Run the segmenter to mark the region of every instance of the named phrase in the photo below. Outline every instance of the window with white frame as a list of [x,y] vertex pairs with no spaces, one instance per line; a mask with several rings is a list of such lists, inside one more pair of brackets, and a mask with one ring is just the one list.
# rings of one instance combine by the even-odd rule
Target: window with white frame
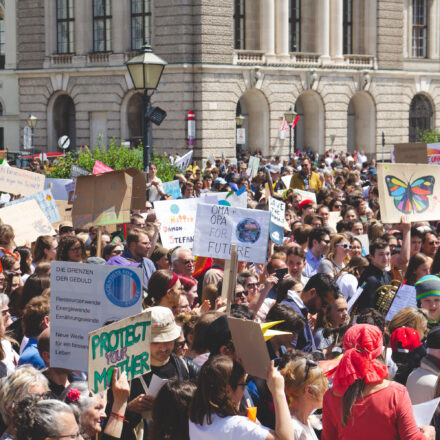
[[427,55],[428,39],[428,11],[427,0],[413,0],[412,7],[412,57],[421,57],[426,58],[428,54]]
[[74,0],[57,0],[56,6],[57,28],[57,53],[62,54],[69,54],[74,53]]
[[245,0],[234,0],[234,14],[233,18],[234,22],[234,49],[245,49]]
[[111,12],[111,0],[93,0],[93,30],[94,52],[106,52],[111,51],[112,47],[111,32],[112,19]]
[[289,3],[289,52],[301,52],[301,0],[290,0]]
[[132,44],[132,49],[135,50],[141,49],[144,44],[151,44],[151,0],[131,0],[131,22]]

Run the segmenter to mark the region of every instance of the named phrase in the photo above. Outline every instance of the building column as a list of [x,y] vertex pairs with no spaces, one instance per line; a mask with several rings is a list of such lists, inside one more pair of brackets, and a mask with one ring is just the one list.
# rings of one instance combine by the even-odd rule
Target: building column
[[276,54],[281,57],[289,57],[289,4],[288,0],[276,0],[275,7],[275,13],[276,35]]
[[[377,53],[377,45],[376,41],[377,35],[377,0],[370,0],[367,2],[365,2],[364,17],[365,17],[364,36],[364,48],[365,54],[370,55],[376,57]],[[403,21],[404,28],[406,28],[406,23],[407,22]]]
[[17,46],[16,39],[17,41],[16,21],[16,2],[11,0],[6,0],[5,3],[4,15],[5,35],[5,69],[15,69],[17,64]]
[[329,0],[316,0],[316,7],[317,15],[315,23],[315,34],[316,38],[315,42],[316,52],[320,54],[323,60],[329,60],[330,50],[329,39],[330,41],[330,11]]
[[433,59],[439,59],[439,21],[438,17],[439,11],[439,5],[437,1],[431,0],[428,3],[428,51],[428,58]]
[[274,0],[260,0],[260,49],[265,51],[266,55],[275,55],[275,11]]
[[130,31],[131,31],[130,14],[130,8],[127,8],[124,2],[118,1],[112,1],[112,50],[115,53],[122,53],[131,50]]
[[76,55],[87,55],[89,52],[93,52],[93,11],[91,3],[87,0],[76,0],[74,4],[74,15],[75,19],[74,24],[74,32],[75,46],[74,48]]
[[339,61],[343,60],[343,0],[331,0],[330,17],[330,54],[333,59]]

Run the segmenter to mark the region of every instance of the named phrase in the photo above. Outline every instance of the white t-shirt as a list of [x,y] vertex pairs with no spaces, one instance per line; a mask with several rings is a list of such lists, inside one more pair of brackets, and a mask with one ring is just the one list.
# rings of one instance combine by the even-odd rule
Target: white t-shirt
[[294,428],[294,439],[297,440],[318,440],[314,430],[311,425],[309,420],[307,425],[305,425],[296,418],[297,417],[291,416]]
[[336,279],[336,283],[338,286],[342,294],[346,297],[347,301],[356,293],[358,286],[358,279],[352,274],[348,273],[344,273]]
[[269,430],[269,428],[264,427],[253,422],[243,416],[229,416],[223,418],[213,414],[212,419],[212,423],[209,425],[205,423],[201,425],[189,421],[189,434],[190,440],[234,440],[238,439],[242,440],[246,439],[253,440],[266,440]]

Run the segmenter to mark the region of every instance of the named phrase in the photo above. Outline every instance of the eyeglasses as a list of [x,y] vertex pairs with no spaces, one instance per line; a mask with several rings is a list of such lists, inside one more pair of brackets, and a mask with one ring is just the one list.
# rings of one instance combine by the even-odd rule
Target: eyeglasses
[[440,242],[438,241],[431,241],[430,240],[429,245],[434,245],[439,246],[440,244]]
[[186,343],[185,339],[184,341],[178,342],[175,343],[175,348],[178,349],[183,349]]
[[351,250],[353,249],[353,246],[348,244],[341,244],[339,243],[336,245],[345,249],[347,249],[347,248]]
[[113,250],[112,254],[113,252],[113,254],[118,255],[122,254],[122,250]]
[[78,251],[82,251],[82,247],[80,246],[76,246],[78,247],[73,247],[68,250],[75,252]]
[[323,242],[327,244],[328,244],[332,241],[330,240],[326,240],[322,239],[321,242]]
[[75,434],[61,435],[57,435],[51,436],[48,438],[59,439],[66,438],[75,439],[79,439],[81,436],[81,432],[79,431]]
[[257,282],[253,283],[250,283],[245,286],[248,288],[256,288],[261,284]]
[[182,260],[182,263],[185,265],[193,264],[192,265],[195,263],[195,260],[193,259],[190,259],[186,260]]
[[334,204],[333,207],[336,208],[342,208],[342,204]]
[[310,368],[314,368],[318,366],[318,365],[315,361],[308,359],[306,359],[305,376],[304,382],[306,382],[308,378]]

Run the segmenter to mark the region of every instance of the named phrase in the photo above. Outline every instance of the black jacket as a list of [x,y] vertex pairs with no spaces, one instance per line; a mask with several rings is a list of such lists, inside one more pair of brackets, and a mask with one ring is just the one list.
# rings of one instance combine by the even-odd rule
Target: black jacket
[[356,303],[357,310],[360,311],[366,308],[376,308],[376,292],[378,288],[389,283],[392,279],[390,272],[384,271],[381,270],[372,264],[370,266],[365,269],[361,276],[359,280],[359,286],[362,286],[365,282],[366,284],[360,296]]

